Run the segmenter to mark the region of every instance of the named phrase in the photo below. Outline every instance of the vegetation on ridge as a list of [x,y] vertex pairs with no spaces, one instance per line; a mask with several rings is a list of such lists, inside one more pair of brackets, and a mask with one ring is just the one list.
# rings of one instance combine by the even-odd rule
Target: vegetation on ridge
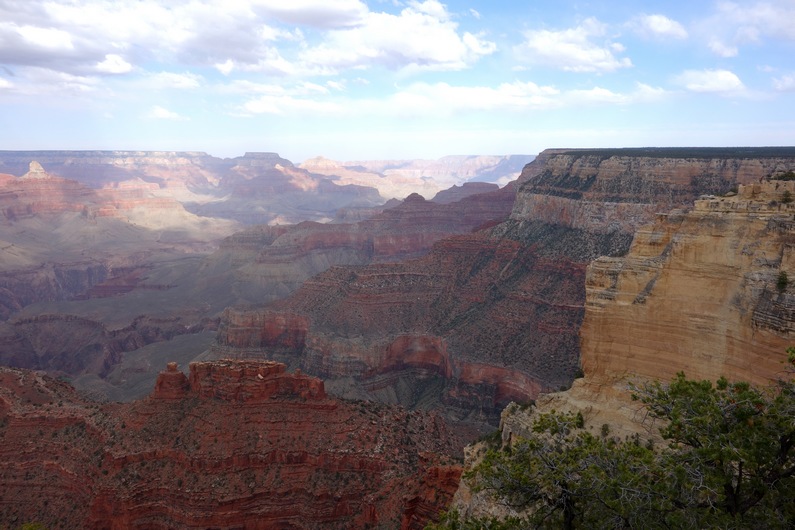
[[[465,519],[455,512],[446,514],[434,529],[510,528],[792,528],[795,523],[795,449],[795,383],[790,379],[778,382],[774,387],[761,389],[744,382],[728,382],[724,377],[716,382],[688,380],[681,372],[670,384],[648,383],[633,388],[633,398],[643,404],[651,430],[655,425],[664,442],[657,447],[639,437],[621,440],[611,436],[606,424],[598,435],[585,430],[581,414],[555,412],[538,415],[533,426],[534,436],[502,448],[489,450],[484,460],[465,476],[476,491],[489,491],[499,501],[524,516],[503,521]],[[795,368],[795,348],[788,349],[790,374]]]

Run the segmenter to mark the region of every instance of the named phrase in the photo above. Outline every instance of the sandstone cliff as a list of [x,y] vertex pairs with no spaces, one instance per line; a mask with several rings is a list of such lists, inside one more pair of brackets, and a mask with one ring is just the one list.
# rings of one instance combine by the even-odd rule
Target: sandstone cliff
[[722,376],[765,386],[781,374],[785,349],[793,344],[790,334],[795,322],[795,300],[787,279],[795,270],[793,256],[795,208],[784,195],[795,192],[794,182],[771,181],[741,187],[738,196],[699,199],[691,211],[661,215],[655,223],[638,231],[628,257],[621,259],[600,258],[591,264],[586,281],[587,297],[586,316],[582,329],[582,365],[587,377],[577,386],[599,394],[599,387],[615,387],[617,394],[630,378],[670,380],[681,370],[690,378],[714,380]]
[[51,528],[204,528],[213,527],[262,529],[289,528],[420,528],[449,501],[461,471],[451,458],[461,447],[438,417],[369,403],[343,402],[325,397],[321,380],[288,372],[278,362],[225,362],[191,364],[189,377],[170,364],[160,376],[151,398],[131,403],[99,405],[83,401],[68,385],[29,371],[0,368],[0,524],[16,526],[33,520]]

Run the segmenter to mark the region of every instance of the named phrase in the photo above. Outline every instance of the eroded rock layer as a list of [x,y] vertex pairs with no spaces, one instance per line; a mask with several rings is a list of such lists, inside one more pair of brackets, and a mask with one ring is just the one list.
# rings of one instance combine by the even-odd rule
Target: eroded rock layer
[[656,223],[638,231],[628,257],[621,259],[600,258],[590,266],[587,281],[587,317],[582,329],[583,367],[590,376],[608,381],[624,379],[627,375],[667,379],[682,371],[695,378],[716,379],[722,375],[733,379],[742,378],[757,384],[766,384],[780,372],[783,353],[789,345],[795,306],[795,296],[790,292],[788,276],[794,273],[795,209],[786,197],[795,192],[795,183],[771,181],[742,187],[738,196],[699,200],[692,211],[661,216]]
[[50,528],[322,528],[420,528],[448,503],[461,473],[450,457],[461,447],[438,417],[370,403],[343,402],[325,397],[322,380],[298,374],[288,374],[280,363],[223,361],[192,364],[188,377],[172,364],[161,374],[151,398],[127,404],[98,405],[82,401],[68,385],[29,371],[0,368],[0,523],[13,525],[36,521]]

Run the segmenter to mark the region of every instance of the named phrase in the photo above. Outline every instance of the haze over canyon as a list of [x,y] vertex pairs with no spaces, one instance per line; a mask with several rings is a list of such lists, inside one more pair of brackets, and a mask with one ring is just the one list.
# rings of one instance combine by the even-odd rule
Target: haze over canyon
[[793,239],[795,147],[548,149],[535,156],[451,156],[436,160],[334,161],[318,157],[296,165],[272,152],[223,159],[197,152],[84,151],[0,151],[0,527],[38,521],[49,528],[422,528],[451,506],[468,515],[505,515],[487,495],[471,491],[461,478],[478,453],[463,447],[499,427],[504,443],[530,432],[535,410],[577,410],[593,428],[607,423],[623,435],[638,432],[626,388],[628,379],[669,379],[680,371],[699,378],[729,377],[764,385],[776,378],[795,325],[795,290],[782,277],[795,278]]

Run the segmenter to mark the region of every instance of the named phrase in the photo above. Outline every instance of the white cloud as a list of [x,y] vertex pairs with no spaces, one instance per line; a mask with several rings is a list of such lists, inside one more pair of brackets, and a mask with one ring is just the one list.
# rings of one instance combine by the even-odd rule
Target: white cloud
[[0,64],[43,67],[76,75],[91,73],[119,74],[133,72],[134,66],[152,63],[213,67],[225,75],[252,72],[283,76],[311,76],[336,74],[343,69],[362,69],[379,66],[397,70],[457,70],[469,67],[481,57],[495,52],[496,45],[480,34],[460,31],[444,4],[436,0],[408,0],[398,14],[370,10],[362,0],[185,0],[177,3],[164,0],[84,0],[70,2],[27,0],[22,11],[0,1]]
[[415,83],[391,96],[389,104],[402,113],[425,115],[430,112],[436,114],[450,114],[461,111],[484,110],[514,110],[534,108],[545,108],[556,105],[555,96],[559,94],[559,90],[550,86],[539,86],[533,82],[504,83],[496,87],[480,86],[454,86],[447,83]]
[[639,34],[647,38],[667,39],[671,38],[676,39],[685,39],[689,36],[686,30],[680,23],[661,14],[653,14],[651,15],[642,15],[637,17],[630,22],[630,27]]
[[544,86],[531,82],[516,81],[495,86],[456,86],[445,83],[415,83],[393,95],[384,102],[370,102],[364,107],[368,113],[386,112],[392,115],[425,117],[430,116],[453,116],[474,111],[497,112],[518,112],[541,111],[587,105],[621,105],[660,100],[668,94],[664,89],[656,88],[643,84],[637,84],[634,90],[626,93],[617,92],[601,87],[579,90],[562,90],[552,86]]
[[21,67],[16,70],[15,91],[21,94],[36,97],[55,95],[60,97],[71,96],[83,97],[88,95],[97,96],[101,87],[101,83],[99,78],[91,76],[74,75],[45,68],[35,67]]
[[7,80],[8,79],[0,78],[0,90],[5,90],[10,89],[14,87],[14,84]]
[[241,115],[267,114],[295,116],[305,115],[330,114],[338,113],[342,110],[341,106],[335,103],[288,95],[265,95],[248,101],[241,106]]
[[716,37],[710,39],[707,45],[710,50],[717,55],[721,57],[727,58],[734,57],[738,55],[739,51],[738,47],[733,45],[728,45]]
[[323,28],[333,28],[354,26],[360,23],[368,11],[367,5],[363,2],[358,0],[291,0],[287,3],[283,0],[253,0],[254,6],[285,22],[313,26]]
[[130,72],[132,69],[132,65],[125,60],[121,56],[114,54],[106,54],[104,60],[96,64],[96,70],[103,73],[116,74],[121,74]]
[[252,94],[285,94],[286,90],[283,86],[275,84],[257,83],[246,80],[235,80],[230,83],[219,86],[219,91],[223,93],[251,95]]
[[189,119],[182,116],[175,112],[169,110],[161,106],[153,106],[147,115],[148,118],[157,119],[168,120],[185,121]]
[[781,91],[795,91],[795,73],[791,74],[784,75],[778,78],[773,78],[773,85],[776,90]]
[[[594,18],[588,18],[577,27],[559,31],[543,30],[531,30],[524,33],[525,41],[513,49],[520,62],[549,66],[572,72],[611,72],[621,68],[632,67],[630,58],[618,58],[614,54],[623,51],[622,45],[609,41],[605,43],[603,38],[607,32],[607,26]],[[596,38],[601,39],[599,44],[592,42]],[[621,47],[614,48],[616,44]]]
[[[71,36],[68,32],[56,28],[27,26],[15,27],[17,33],[28,43],[34,47],[45,48],[56,50],[70,50],[74,48]],[[4,26],[15,26],[13,23],[11,24],[4,24]]]
[[791,0],[758,0],[741,2],[722,0],[717,2],[715,12],[701,23],[698,29],[705,40],[709,49],[721,57],[733,57],[739,55],[741,46],[751,43],[763,43],[768,40],[782,40],[795,41],[795,24],[791,21],[795,20],[795,3]]
[[341,91],[345,90],[346,87],[344,82],[342,81],[331,81],[331,80],[326,82],[326,86],[332,90]]
[[675,77],[675,82],[688,90],[695,92],[710,93],[738,93],[744,91],[745,87],[739,77],[731,71],[725,70],[687,70]]
[[199,75],[187,72],[182,73],[164,72],[148,74],[145,82],[146,88],[158,90],[169,89],[195,89],[201,87],[205,79]]
[[482,36],[466,32],[459,35],[456,23],[450,21],[444,5],[432,0],[421,3],[412,1],[399,15],[369,12],[359,25],[353,28],[330,32],[322,44],[308,48],[301,55],[301,60],[308,64],[333,70],[379,66],[397,70],[458,70],[468,67],[481,57],[495,52],[497,46]]
[[438,0],[427,0],[423,2],[420,2],[416,0],[410,0],[408,3],[411,9],[417,12],[425,14],[441,21],[446,21],[450,18],[445,5],[440,3]]

